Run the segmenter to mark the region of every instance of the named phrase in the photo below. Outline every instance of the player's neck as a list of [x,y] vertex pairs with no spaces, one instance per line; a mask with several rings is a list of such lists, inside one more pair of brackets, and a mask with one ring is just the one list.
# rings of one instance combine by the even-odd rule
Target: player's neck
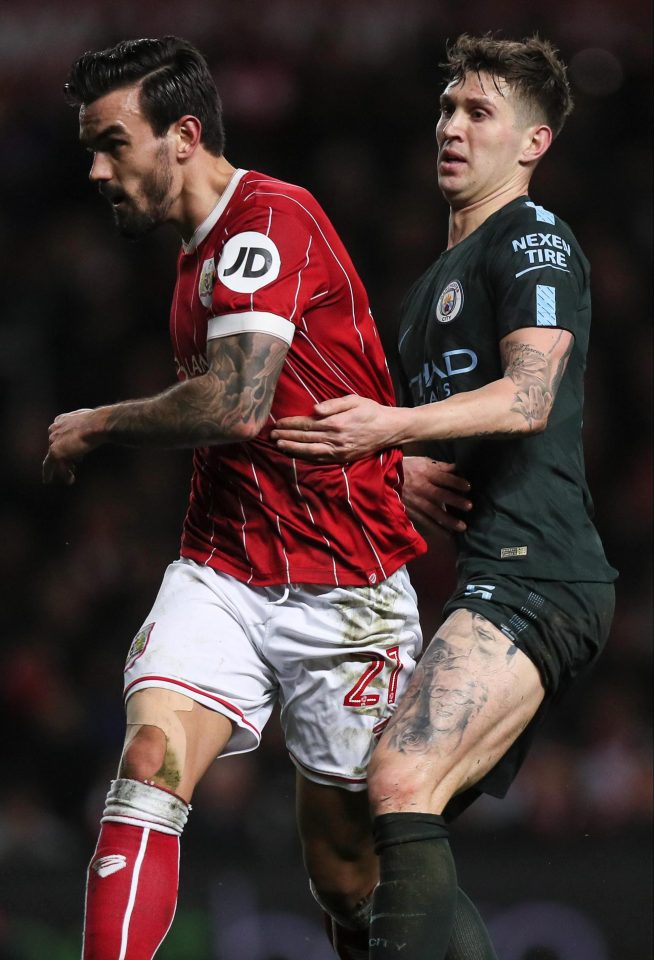
[[508,189],[502,189],[489,196],[459,208],[451,206],[450,211],[447,249],[450,249],[465,239],[487,220],[491,215],[517,198],[527,194],[527,184],[521,183],[517,185],[513,185]]
[[205,153],[187,172],[171,218],[175,224],[185,242],[189,242],[197,228],[203,223],[217,204],[236,171],[224,156],[216,157]]

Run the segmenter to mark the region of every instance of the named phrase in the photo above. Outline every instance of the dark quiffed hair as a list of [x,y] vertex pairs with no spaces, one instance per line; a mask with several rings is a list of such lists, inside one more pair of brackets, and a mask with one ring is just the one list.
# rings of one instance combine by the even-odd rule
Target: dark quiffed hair
[[464,33],[447,46],[447,61],[440,66],[445,70],[448,82],[462,81],[467,73],[488,73],[494,80],[503,79],[525,103],[537,112],[551,128],[555,137],[560,132],[566,119],[573,109],[573,102],[565,66],[558,56],[558,52],[548,41],[540,39],[537,35],[518,41],[499,39],[488,33],[478,38]]
[[166,36],[160,39],[139,39],[123,41],[105,50],[85,53],[73,64],[64,87],[64,95],[68,103],[74,106],[86,105],[117,89],[140,83],[140,107],[157,138],[163,136],[171,124],[187,113],[199,118],[202,125],[201,143],[211,153],[218,156],[224,152],[224,133],[221,102],[215,83],[203,56],[190,42],[174,36]]

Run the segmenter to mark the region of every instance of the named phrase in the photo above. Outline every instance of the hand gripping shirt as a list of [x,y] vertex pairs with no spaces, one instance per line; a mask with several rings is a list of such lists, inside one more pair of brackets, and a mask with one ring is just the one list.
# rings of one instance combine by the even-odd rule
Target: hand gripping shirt
[[283,416],[311,414],[316,402],[353,393],[391,406],[395,400],[387,364],[363,286],[338,235],[315,199],[304,189],[252,171],[238,170],[211,214],[180,253],[169,327],[179,380],[204,374],[207,369],[207,340],[248,332],[267,332],[291,344],[279,378],[267,424],[253,441],[196,448],[189,506],[183,528],[180,554],[257,586],[290,582],[350,585],[377,584],[426,548],[410,521],[401,500],[402,472],[400,449],[390,449],[351,465],[312,465],[280,453],[269,435],[274,423]]
[[571,581],[612,581],[617,574],[607,562],[592,519],[593,507],[585,477],[582,443],[583,382],[591,316],[589,265],[569,227],[552,213],[521,196],[490,216],[478,229],[440,257],[415,284],[405,300],[399,334],[399,347],[404,396],[402,402],[415,405],[437,402],[455,394],[476,389],[503,376],[499,346],[500,339],[521,328],[542,327],[566,329],[574,335],[574,345],[544,433],[506,438],[468,438],[432,446],[434,457],[456,462],[458,471],[471,482],[474,505],[467,531],[458,536],[458,565],[472,578],[499,571],[536,579]]

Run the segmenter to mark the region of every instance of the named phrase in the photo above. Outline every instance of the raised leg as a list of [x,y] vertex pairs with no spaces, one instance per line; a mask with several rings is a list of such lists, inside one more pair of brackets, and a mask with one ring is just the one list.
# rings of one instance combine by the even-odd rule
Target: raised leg
[[186,821],[193,789],[209,765],[221,751],[231,735],[232,722],[180,694],[161,689],[151,688],[134,693],[127,703],[127,732],[117,780],[113,781],[108,794],[98,842],[88,870],[83,951],[83,960],[151,960],[171,925],[177,900],[180,837]]

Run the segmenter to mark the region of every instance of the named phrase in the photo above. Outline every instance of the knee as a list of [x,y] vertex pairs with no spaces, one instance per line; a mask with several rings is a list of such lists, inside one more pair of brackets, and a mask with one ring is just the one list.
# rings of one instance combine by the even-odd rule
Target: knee
[[135,692],[127,701],[127,733],[120,765],[120,777],[137,780],[152,780],[158,785],[178,792],[185,769],[187,750],[187,732],[182,718],[192,710],[193,700],[175,692],[157,688],[149,688]]
[[314,898],[324,912],[328,914],[343,926],[350,927],[353,920],[364,905],[368,904],[378,880],[376,869],[363,874],[355,875],[348,873],[335,874],[330,877],[324,875],[316,876],[310,876],[310,886]]
[[377,881],[377,860],[372,845],[372,836],[370,831],[365,845],[346,846],[340,845],[336,848],[327,849],[323,848],[319,855],[305,857],[314,897],[325,910],[333,916],[348,916],[370,893]]
[[439,771],[435,769],[433,762],[421,763],[414,758],[389,753],[378,747],[373,756],[368,769],[368,784],[371,812],[373,816],[393,812],[410,812],[415,811],[441,813],[443,809],[435,809],[435,806],[442,806],[439,797],[442,792],[443,778]]
[[132,736],[128,738],[121,759],[119,771],[121,777],[134,780],[155,780],[165,763],[167,742],[164,732],[155,726],[141,726]]
[[364,895],[360,891],[337,889],[330,883],[326,889],[311,879],[311,887],[314,898],[321,908],[333,918],[349,916]]

